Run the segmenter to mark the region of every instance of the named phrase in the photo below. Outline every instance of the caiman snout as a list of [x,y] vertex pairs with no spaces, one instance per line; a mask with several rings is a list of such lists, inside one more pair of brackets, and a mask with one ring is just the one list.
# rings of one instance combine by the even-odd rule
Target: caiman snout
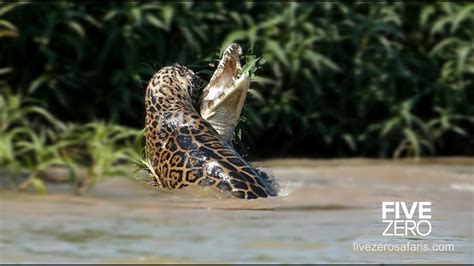
[[245,74],[239,75],[242,68],[240,61],[243,56],[242,49],[238,44],[233,43],[226,48],[218,65],[216,70],[210,80],[208,84],[203,91],[200,109],[201,116],[210,123],[213,127],[225,141],[230,142],[241,113],[243,105],[245,101],[248,89],[250,85],[250,80],[249,76]]

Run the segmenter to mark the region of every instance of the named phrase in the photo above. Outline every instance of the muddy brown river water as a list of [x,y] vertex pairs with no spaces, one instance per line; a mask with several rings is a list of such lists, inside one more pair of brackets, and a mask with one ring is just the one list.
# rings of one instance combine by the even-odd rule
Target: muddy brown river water
[[[279,197],[252,201],[221,199],[211,196],[197,196],[191,191],[169,193],[156,190],[142,182],[123,178],[112,178],[98,184],[85,196],[74,196],[59,186],[47,195],[39,195],[6,191],[0,192],[0,262],[26,263],[30,262],[45,263],[73,262],[80,263],[178,263],[182,262],[297,263],[342,263],[346,262],[379,263],[474,263],[474,166],[474,159],[470,158],[434,159],[436,160],[406,161],[390,161],[357,159],[345,160],[274,160],[254,163],[274,175],[282,187]],[[431,201],[431,233],[426,236],[381,236],[386,226],[382,221],[382,201],[402,201],[406,202]],[[385,245],[387,250],[374,251],[357,251],[355,246],[364,244]],[[395,245],[426,245],[429,250],[388,250]],[[443,251],[434,251],[434,246],[447,249]]]

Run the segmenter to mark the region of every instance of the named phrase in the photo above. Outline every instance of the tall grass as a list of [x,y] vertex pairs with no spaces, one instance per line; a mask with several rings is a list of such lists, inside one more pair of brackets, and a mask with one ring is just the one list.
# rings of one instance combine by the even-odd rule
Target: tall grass
[[[44,176],[49,168],[57,166],[69,169],[70,180],[76,192],[83,193],[89,189],[97,182],[106,177],[113,176],[128,176],[130,171],[124,170],[122,166],[128,163],[132,163],[135,153],[133,142],[138,135],[140,131],[122,126],[109,124],[102,122],[91,122],[83,125],[75,124],[64,124],[40,106],[18,94],[13,94],[7,90],[2,92],[0,96],[0,167],[18,174],[23,169],[29,170],[27,178],[18,185],[19,191],[24,191],[32,187],[39,192],[47,192],[40,175]],[[85,176],[79,179],[75,178],[80,168],[87,170]]]
[[5,3],[0,5],[0,68],[6,73],[0,77],[19,93],[37,99],[62,120],[80,122],[102,119],[142,129],[144,116],[143,95],[145,83],[158,68],[176,62],[193,67],[204,77],[209,77],[220,48],[233,41],[240,43],[249,57],[263,57],[256,63],[251,92],[244,109],[243,120],[238,129],[239,136],[250,154],[265,156],[303,155],[316,156],[356,156],[394,157],[453,154],[472,154],[474,149],[473,131],[474,101],[473,89],[474,59],[474,5],[469,3],[336,3],[205,3],[112,3],[102,4],[64,2],[45,4],[27,4]]

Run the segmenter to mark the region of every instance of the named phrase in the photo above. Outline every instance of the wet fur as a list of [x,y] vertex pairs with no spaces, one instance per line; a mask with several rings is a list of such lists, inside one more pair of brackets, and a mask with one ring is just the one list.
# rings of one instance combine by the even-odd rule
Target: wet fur
[[161,69],[152,77],[147,87],[145,96],[146,118],[146,128],[145,133],[147,153],[152,162],[155,173],[152,177],[165,188],[177,189],[192,185],[211,187],[224,192],[228,192],[235,197],[249,199],[272,196],[276,196],[276,190],[268,175],[250,166],[213,128],[198,112],[200,95],[207,84],[190,70],[183,66],[177,64]]

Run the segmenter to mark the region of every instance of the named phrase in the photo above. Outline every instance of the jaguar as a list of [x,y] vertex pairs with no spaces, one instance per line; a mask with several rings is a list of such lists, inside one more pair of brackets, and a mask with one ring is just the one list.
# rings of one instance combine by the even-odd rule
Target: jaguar
[[166,189],[176,190],[189,186],[198,186],[217,190],[237,198],[248,199],[264,198],[277,195],[277,187],[272,177],[263,171],[252,166],[233,147],[231,139],[241,111],[250,83],[248,75],[240,74],[241,66],[242,48],[234,42],[226,48],[211,79],[207,82],[188,68],[179,64],[163,67],[151,77],[145,92],[145,107],[146,111],[145,128],[146,153],[151,162],[152,170],[150,174],[156,185]]

